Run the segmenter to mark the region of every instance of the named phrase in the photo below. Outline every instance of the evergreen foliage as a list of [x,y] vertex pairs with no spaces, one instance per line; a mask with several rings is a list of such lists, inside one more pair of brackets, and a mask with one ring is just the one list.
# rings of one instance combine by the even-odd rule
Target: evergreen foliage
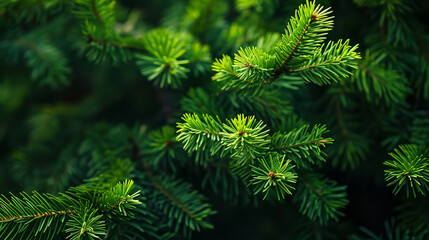
[[348,203],[346,196],[346,186],[337,186],[336,182],[328,179],[321,179],[321,177],[314,174],[308,174],[303,177],[301,185],[297,189],[296,196],[293,200],[300,203],[300,212],[308,216],[312,220],[318,220],[322,224],[326,224],[328,220],[332,218],[338,221],[338,217],[343,215],[339,208],[344,208]]
[[35,190],[31,196],[25,192],[21,193],[22,199],[12,194],[9,200],[4,194],[1,199],[0,219],[2,223],[0,230],[1,237],[5,239],[53,239],[63,232],[70,233],[66,238],[75,239],[101,239],[101,235],[106,235],[106,230],[105,221],[101,220],[103,216],[106,220],[115,216],[118,220],[121,216],[130,217],[134,216],[127,211],[134,209],[136,204],[137,205],[142,203],[136,199],[140,192],[130,193],[133,185],[133,181],[124,181],[101,193],[87,190],[85,186],[72,188],[65,193],[59,196],[55,196],[48,194],[40,194]]
[[286,1],[270,0],[178,0],[154,1],[77,0],[63,1],[5,0],[0,2],[0,172],[0,197],[0,239],[216,239],[228,237],[242,239],[429,239],[429,216],[429,77],[428,28],[422,23],[429,5],[425,0]]
[[178,87],[180,83],[180,79],[186,78],[186,72],[190,71],[181,65],[188,64],[188,60],[178,60],[184,53],[184,44],[179,38],[175,38],[167,31],[163,29],[158,30],[154,30],[146,35],[143,39],[143,45],[150,55],[138,55],[136,58],[140,60],[136,62],[141,68],[141,73],[150,80],[158,79],[154,81],[162,87],[170,85],[173,87]]
[[416,198],[416,191],[417,191],[424,195],[428,189],[427,182],[429,182],[429,170],[428,154],[427,149],[414,145],[400,145],[399,149],[395,149],[395,153],[390,154],[394,160],[392,161],[386,161],[384,164],[388,166],[389,168],[385,170],[386,174],[386,180],[391,182],[387,185],[395,185],[394,192],[396,195],[405,184],[408,196],[411,190],[413,194]]

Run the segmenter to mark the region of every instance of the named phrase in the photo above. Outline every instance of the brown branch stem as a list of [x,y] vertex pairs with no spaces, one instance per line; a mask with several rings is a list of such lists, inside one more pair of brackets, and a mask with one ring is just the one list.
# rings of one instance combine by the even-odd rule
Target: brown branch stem
[[290,61],[302,40],[303,37],[307,31],[310,24],[310,23],[314,22],[310,19],[300,36],[298,41],[295,45],[291,52],[290,52],[288,56],[282,63],[280,68],[276,69],[273,76],[268,80],[267,80],[266,84],[269,84],[277,80],[281,73],[289,73],[292,71],[284,68],[286,67],[286,66],[289,61]]
[[271,148],[271,150],[276,151],[284,150],[285,149],[298,147],[306,145],[309,145],[317,143],[321,143],[321,141],[325,142],[327,140],[312,140],[314,141],[303,142],[301,143],[288,145],[275,148]]
[[95,0],[91,0],[90,2],[91,4],[91,8],[93,12],[96,17],[98,22],[102,25],[104,25],[104,23],[99,14],[95,4]]
[[20,219],[25,218],[36,218],[54,216],[59,215],[63,215],[76,213],[76,210],[67,210],[65,211],[58,211],[46,212],[32,215],[14,216],[10,217],[0,218],[0,221],[11,221]]

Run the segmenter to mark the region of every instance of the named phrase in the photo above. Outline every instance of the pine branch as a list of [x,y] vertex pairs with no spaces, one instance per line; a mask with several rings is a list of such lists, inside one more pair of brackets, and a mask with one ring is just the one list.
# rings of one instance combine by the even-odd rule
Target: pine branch
[[[165,214],[171,216],[168,220],[168,225],[174,228],[175,233],[179,232],[179,229],[182,225],[182,232],[185,237],[190,237],[193,231],[199,231],[203,228],[214,228],[205,218],[217,212],[212,210],[210,205],[203,202],[205,200],[203,196],[192,190],[190,185],[184,182],[170,178],[161,178],[153,173],[153,171],[144,157],[142,160],[143,168],[150,183],[143,183],[149,187],[153,187],[157,190],[151,193],[151,199],[156,200],[156,208],[161,209]],[[136,155],[140,158],[143,156],[138,148]],[[135,141],[131,138],[131,144],[135,146]],[[159,199],[159,194],[161,194],[163,199]]]
[[83,32],[87,39],[86,54],[89,60],[98,63],[107,63],[111,62],[115,63],[120,62],[125,62],[129,61],[133,59],[133,52],[140,52],[145,51],[141,44],[133,40],[129,41],[128,39],[121,37],[112,29],[103,29],[87,20],[82,24]]
[[[207,147],[212,155],[213,155],[220,151],[222,146],[220,141],[221,139],[221,132],[223,129],[219,119],[215,119],[208,115],[202,115],[202,119],[196,114],[184,114],[182,118],[184,121],[184,123],[177,123],[178,132],[177,141],[182,142],[184,144],[183,148],[189,152],[200,151],[204,151]],[[212,143],[208,142],[212,141]]]
[[[127,179],[131,179],[135,177],[135,168],[133,164],[130,159],[124,159],[109,155],[104,155],[103,158],[105,158],[104,162],[99,166],[94,166],[95,171],[90,171],[90,179],[85,179],[85,183],[81,185],[90,191],[95,192],[102,193],[106,191],[111,191],[112,188],[116,183],[121,182]],[[97,154],[96,151],[93,151],[93,155]],[[99,162],[98,157],[95,161]]]
[[91,8],[98,21],[101,25],[104,25],[104,21],[101,18],[99,13],[98,12],[97,8],[95,4],[95,0],[90,0],[90,2]]
[[325,9],[319,5],[316,7],[315,2],[310,2],[307,0],[306,4],[301,5],[295,13],[295,16],[291,18],[287,26],[285,34],[282,37],[282,41],[276,46],[277,60],[278,67],[275,71],[280,72],[285,71],[286,65],[288,69],[290,69],[300,65],[304,61],[307,56],[312,55],[312,52],[320,45],[328,31],[332,30],[333,20],[332,22],[333,17],[329,16],[332,11]]
[[[326,112],[331,116],[331,130],[333,135],[332,137],[337,140],[335,144],[326,150],[327,154],[332,157],[332,166],[339,167],[344,170],[348,168],[355,169],[363,161],[367,159],[367,155],[370,150],[370,141],[357,127],[361,120],[352,112],[348,112],[343,109],[342,106],[344,99],[349,99],[348,95],[348,90],[343,87],[336,88],[331,88],[333,96],[331,101],[331,111]],[[334,114],[330,115],[332,110]]]
[[107,191],[103,192],[101,196],[97,198],[96,205],[97,203],[98,209],[108,217],[111,218],[115,215],[115,217],[123,216],[129,219],[134,217],[132,212],[141,202],[135,199],[140,195],[140,191],[130,194],[133,186],[133,181],[124,180],[126,181],[117,184]]
[[371,53],[367,51],[363,60],[358,63],[358,68],[353,76],[351,80],[357,87],[360,92],[365,93],[367,99],[377,104],[383,101],[388,106],[393,104],[402,103],[405,99],[412,91],[407,80],[407,78],[394,69],[386,67],[384,63],[385,57],[380,53]]
[[33,195],[29,196],[26,192],[21,193],[22,199],[17,197],[12,194],[10,200],[3,195],[0,199],[0,237],[7,239],[21,238],[32,239],[53,239],[65,232],[71,232],[68,238],[77,239],[84,235],[96,238],[106,234],[103,221],[97,221],[102,217],[109,217],[110,214],[114,214],[118,217],[132,217],[130,210],[134,210],[135,206],[142,203],[135,199],[140,193],[138,192],[128,195],[133,185],[133,181],[123,181],[125,182],[119,183],[110,190],[104,192],[100,195],[90,191],[84,186],[71,188],[65,193],[55,196],[48,194],[43,194],[33,191]]
[[[295,175],[289,172],[294,167],[287,162],[284,162],[284,157],[288,157],[297,163],[300,167],[311,168],[312,164],[318,163],[314,159],[324,161],[320,147],[327,143],[332,143],[332,139],[328,138],[323,138],[322,135],[327,132],[326,127],[317,125],[308,133],[308,125],[305,125],[286,134],[276,133],[269,139],[267,139],[267,131],[261,121],[256,123],[253,117],[238,116],[214,131],[207,126],[204,121],[200,120],[196,114],[192,115],[186,114],[182,118],[186,123],[178,123],[179,132],[178,141],[184,141],[185,145],[185,149],[193,146],[195,150],[207,148],[216,143],[216,149],[222,149],[226,154],[230,156],[230,165],[232,172],[240,176],[246,183],[250,178],[254,178],[249,182],[255,185],[256,193],[265,192],[264,199],[268,197],[270,189],[275,189],[277,200],[284,199],[285,194],[290,194],[292,188],[289,184],[294,182]],[[190,140],[201,134],[215,132],[213,141],[206,141],[211,137],[205,138],[204,142],[200,140],[192,141],[192,145]],[[225,148],[223,149],[219,147],[219,141]],[[212,119],[206,116],[205,119]]]
[[164,178],[160,179],[153,174],[146,161],[143,160],[143,166],[147,176],[150,180],[152,185],[155,187],[165,200],[162,200],[155,191],[153,194],[153,199],[157,200],[157,208],[161,209],[164,213],[169,216],[168,223],[170,227],[173,227],[175,232],[178,232],[180,227],[182,227],[182,232],[185,237],[190,237],[193,231],[199,231],[206,228],[213,228],[213,225],[207,221],[207,217],[217,212],[212,210],[210,205],[203,202],[205,200],[203,196],[197,193],[197,191],[191,189],[191,185],[188,184],[179,180],[175,180],[171,178]]
[[149,168],[146,162],[143,162],[143,164],[145,168],[147,176],[148,176],[155,188],[157,188],[161,193],[175,204],[193,220],[196,221],[198,220],[196,216],[180,201],[167,191],[159,182],[153,174],[151,170]]
[[190,60],[183,60],[179,59],[186,51],[184,48],[184,44],[179,38],[175,36],[169,31],[165,29],[155,29],[145,35],[143,39],[143,45],[149,54],[141,55],[143,54],[136,54],[135,56],[137,60],[136,64],[140,67],[142,75],[146,76],[150,81],[154,80],[156,84],[160,85],[162,87],[170,86],[177,89],[181,84],[181,80],[185,78],[190,70],[183,66],[184,64],[188,64]]
[[298,167],[309,168],[314,164],[319,165],[321,161],[326,161],[323,156],[324,153],[321,151],[320,146],[325,146],[325,144],[332,144],[333,140],[330,138],[325,138],[321,136],[328,132],[325,126],[315,125],[309,132],[309,125],[304,125],[299,128],[291,131],[287,133],[282,133],[278,132],[273,134],[270,145],[270,151],[277,152],[281,154],[285,154],[288,158],[293,160]]
[[108,30],[112,29],[115,23],[115,0],[75,0],[75,8],[72,13],[79,18],[85,20],[102,27],[103,29]]
[[17,197],[12,194],[10,200],[3,195],[0,199],[0,238],[5,239],[25,238],[32,239],[53,239],[58,234],[65,230],[65,220],[67,216],[76,213],[76,207],[60,198],[47,194],[41,194],[35,191],[31,196],[26,193],[21,193],[22,199]]
[[119,35],[114,28],[116,22],[115,17],[115,1],[111,0],[77,0],[75,3],[75,8],[72,13],[78,18],[82,19],[83,22],[82,27],[83,33],[87,38],[88,45],[86,46],[87,56],[90,60],[99,63],[104,63],[112,61],[113,63],[130,61],[133,57],[132,52],[140,52],[144,50],[139,41],[138,41],[133,38],[127,38]]
[[[292,43],[292,49],[290,49],[285,50],[285,52],[288,50],[289,53],[284,54],[285,60],[282,62],[281,63],[280,68],[276,69],[276,73],[277,77],[282,71],[285,71],[285,67],[287,63],[291,60],[292,56],[294,55],[296,50],[301,43],[303,37],[306,33],[310,24],[311,20],[309,21],[299,33],[297,40],[293,45]],[[278,49],[283,46],[280,46],[282,45],[276,47],[277,52],[278,55],[283,54],[283,51],[279,50],[277,50]],[[289,43],[289,44],[285,45],[288,47],[290,46],[290,42],[293,42],[289,40],[284,39],[282,40],[284,41]],[[293,31],[288,34],[290,34],[289,37],[293,34],[294,31]],[[284,35],[283,35],[283,38],[287,37]]]
[[[273,73],[274,67],[274,59],[269,55],[262,50],[255,47],[250,48],[248,46],[247,48],[238,50],[238,54],[235,54],[233,67],[235,68],[235,72],[237,72],[237,77],[246,82],[252,87],[262,84],[270,78]],[[246,88],[242,84],[241,88]]]
[[429,189],[429,154],[428,149],[422,146],[412,145],[400,145],[399,149],[395,149],[395,152],[388,154],[394,159],[383,163],[389,168],[385,170],[385,178],[388,183],[387,186],[394,186],[393,191],[395,195],[405,186],[408,198],[411,191],[416,198],[416,191],[426,196],[426,193]]
[[230,120],[225,124],[223,126],[225,130],[222,134],[221,144],[225,146],[225,150],[230,151],[231,153],[231,157],[240,165],[245,163],[250,159],[254,159],[263,155],[268,149],[267,145],[270,142],[266,139],[268,130],[265,130],[265,125],[262,121],[256,122],[255,117],[246,117],[243,115],[239,115],[235,118]]
[[255,188],[255,195],[261,192],[265,193],[264,198],[265,200],[273,191],[279,201],[285,198],[285,194],[292,194],[291,190],[296,189],[290,185],[296,182],[297,176],[291,171],[294,167],[294,165],[290,164],[291,160],[284,161],[285,156],[282,157],[277,154],[273,155],[269,155],[269,162],[264,158],[257,160],[257,166],[252,165],[252,172],[253,172],[251,181],[252,185],[256,185]]
[[212,68],[216,73],[212,79],[222,83],[222,90],[237,91],[243,94],[252,96],[259,95],[263,90],[265,85],[269,85],[280,78],[281,74],[289,75],[295,73],[299,73],[304,80],[320,85],[334,82],[338,82],[352,74],[347,68],[356,68],[354,61],[361,57],[355,52],[357,45],[353,47],[348,45],[348,40],[342,43],[341,39],[338,43],[329,42],[325,48],[322,44],[328,31],[332,30],[333,22],[333,17],[329,16],[331,11],[307,0],[306,4],[301,5],[286,27],[286,31],[281,40],[276,46],[274,55],[268,54],[262,50],[254,47],[250,48],[240,49],[234,57],[234,65],[232,65],[232,59],[224,55],[222,59],[217,59]]
[[169,126],[163,126],[160,130],[156,130],[151,132],[148,137],[148,141],[143,148],[142,153],[147,159],[148,163],[151,167],[155,167],[158,168],[162,166],[166,168],[170,169],[175,172],[188,160],[183,151],[182,147],[177,144],[175,129]]
[[68,76],[71,70],[65,57],[62,52],[47,39],[38,32],[35,31],[21,36],[10,36],[10,39],[6,38],[0,42],[0,49],[5,49],[9,54],[5,56],[14,59],[25,59],[26,64],[31,71],[30,76],[33,81],[37,81],[41,85],[46,85],[55,88],[61,87],[69,84]]
[[88,209],[71,216],[71,218],[66,224],[68,228],[64,231],[70,233],[67,239],[75,240],[86,239],[92,240],[95,239],[102,239],[101,236],[106,234],[105,222],[99,219],[104,215],[96,215],[98,211],[92,211]]
[[339,210],[345,207],[348,203],[346,191],[346,186],[338,186],[336,182],[328,179],[323,179],[319,176],[315,174],[306,174],[305,176],[301,176],[297,179],[300,181],[298,185],[296,194],[294,196],[294,202],[300,203],[300,212],[304,214],[313,221],[318,220],[320,224],[325,225],[331,219],[338,221],[338,216],[343,216],[344,214]]
[[325,48],[322,44],[322,46],[314,50],[314,54],[301,66],[295,69],[289,70],[292,72],[298,72],[305,80],[319,85],[330,84],[330,81],[339,82],[353,74],[347,68],[357,68],[357,64],[353,61],[361,57],[354,51],[357,49],[357,45],[353,47],[349,46],[349,40],[346,40],[343,44],[341,40],[336,43],[329,41]]
[[242,83],[242,80],[238,77],[238,73],[234,67],[233,66],[233,62],[230,56],[226,55],[223,55],[221,59],[216,59],[214,63],[212,65],[212,70],[217,73],[216,74],[212,76],[212,80],[215,81],[220,82],[222,83],[221,90],[224,91],[235,90],[235,88],[240,87]]

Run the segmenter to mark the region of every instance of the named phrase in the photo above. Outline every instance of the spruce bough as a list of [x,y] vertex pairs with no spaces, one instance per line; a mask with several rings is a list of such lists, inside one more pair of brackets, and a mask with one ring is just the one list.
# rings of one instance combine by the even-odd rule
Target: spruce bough
[[[286,25],[277,27],[284,19],[286,6],[293,4],[272,0],[261,1],[221,0],[168,1],[162,6],[163,18],[153,17],[157,3],[149,3],[142,9],[112,0],[32,1],[7,0],[0,3],[0,69],[5,80],[0,80],[0,140],[10,138],[5,146],[9,176],[1,179],[24,188],[0,196],[0,239],[190,239],[195,232],[216,228],[225,204],[275,210],[277,215],[287,216],[287,234],[292,239],[322,239],[334,236],[360,239],[365,234],[372,239],[380,239],[368,229],[351,236],[350,226],[344,227],[342,220],[349,221],[348,203],[358,204],[348,188],[354,173],[372,161],[373,169],[383,168],[386,188],[390,188],[401,204],[395,211],[399,223],[392,220],[385,224],[387,236],[422,239],[428,236],[429,218],[415,217],[429,209],[425,198],[429,188],[429,121],[426,113],[429,88],[428,60],[423,56],[426,39],[411,13],[416,7],[403,1],[377,1],[355,0],[357,6],[369,9],[379,25],[368,28],[368,35],[360,44],[366,52],[361,56],[353,40],[335,40],[328,34],[334,27],[333,11],[312,1],[302,1]],[[364,176],[358,176],[359,183],[364,184]],[[409,25],[416,26],[414,35]],[[268,221],[280,222],[270,216]],[[410,54],[403,58],[398,53]]]

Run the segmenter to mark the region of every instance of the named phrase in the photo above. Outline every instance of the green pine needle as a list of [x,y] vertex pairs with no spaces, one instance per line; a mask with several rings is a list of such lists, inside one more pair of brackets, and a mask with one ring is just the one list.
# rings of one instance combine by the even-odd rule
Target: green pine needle
[[295,166],[291,164],[291,160],[285,161],[285,156],[281,156],[277,154],[273,155],[269,155],[269,161],[265,158],[258,159],[256,166],[252,166],[252,178],[251,183],[255,186],[254,193],[257,194],[261,192],[265,193],[264,198],[265,199],[269,196],[271,192],[274,192],[278,200],[281,200],[285,198],[286,194],[292,194],[291,190],[296,189],[291,185],[295,183],[297,176],[291,171]]
[[415,145],[399,145],[399,149],[394,149],[395,153],[389,153],[393,160],[383,162],[389,168],[385,170],[385,176],[388,186],[394,186],[393,192],[395,195],[399,193],[401,189],[405,187],[407,195],[407,198],[412,191],[413,196],[416,197],[416,191],[425,196],[429,188],[429,158],[428,149],[424,147]]

